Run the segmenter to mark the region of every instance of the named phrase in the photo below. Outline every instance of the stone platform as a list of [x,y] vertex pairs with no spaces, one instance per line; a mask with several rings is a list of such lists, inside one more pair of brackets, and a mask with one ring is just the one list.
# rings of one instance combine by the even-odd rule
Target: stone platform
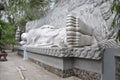
[[[75,53],[78,55],[78,54],[82,54],[80,53],[77,54],[76,52],[79,51],[79,49],[68,49],[67,51],[67,48],[58,49],[53,48],[49,49],[41,48],[32,48],[28,47],[30,48],[26,48],[26,51],[30,60],[34,62],[42,67],[47,70],[59,76],[64,78],[68,77],[75,76],[83,80],[119,80],[119,73],[120,66],[119,68],[120,62],[120,49],[118,48],[108,48],[103,51],[98,56],[97,54],[97,58],[89,57],[84,56],[84,57],[79,56],[74,55]],[[18,54],[23,56],[24,54],[24,48],[20,47],[16,47],[18,48]]]
[[[59,76],[64,78],[74,76],[76,76],[83,80],[88,80],[86,79],[95,80],[99,80],[101,79],[102,67],[102,62],[101,57],[102,59],[101,54],[103,54],[98,51],[98,52],[96,51],[99,49],[95,49],[97,54],[91,53],[91,55],[88,49],[88,53],[86,55],[82,55],[80,52],[81,49],[77,49],[63,48],[59,49],[61,48],[50,48],[52,49],[46,48],[48,49],[44,48],[32,48],[28,47],[30,48],[26,48],[26,51],[30,60],[36,63],[44,68],[49,71]],[[24,48],[17,47],[19,48],[18,53],[20,55],[25,55],[23,54],[24,52]]]

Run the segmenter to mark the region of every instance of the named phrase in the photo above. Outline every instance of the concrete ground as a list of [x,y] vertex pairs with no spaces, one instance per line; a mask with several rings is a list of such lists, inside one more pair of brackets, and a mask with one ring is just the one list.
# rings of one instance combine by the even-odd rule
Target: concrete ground
[[19,56],[18,56],[16,52],[7,51],[8,53],[8,58],[7,56],[8,61],[0,61],[0,80],[25,80],[23,79],[22,79],[18,70],[17,71],[17,67],[21,66],[25,68],[26,70],[21,71],[25,79],[26,80],[81,80],[75,77],[63,78],[61,78],[59,77],[54,74],[53,74],[42,68],[36,64],[28,60],[27,61],[23,60],[23,58]]

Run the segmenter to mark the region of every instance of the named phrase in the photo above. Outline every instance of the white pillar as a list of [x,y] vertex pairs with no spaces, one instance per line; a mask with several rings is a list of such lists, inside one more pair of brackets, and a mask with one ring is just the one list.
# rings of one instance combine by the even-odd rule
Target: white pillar
[[24,55],[23,53],[24,57],[23,55],[23,60],[28,60],[28,54],[26,50],[26,47],[24,50]]

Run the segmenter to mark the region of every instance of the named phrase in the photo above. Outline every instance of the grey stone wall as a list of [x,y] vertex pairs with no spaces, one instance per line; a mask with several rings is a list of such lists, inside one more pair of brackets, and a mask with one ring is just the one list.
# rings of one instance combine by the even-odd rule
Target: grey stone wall
[[[64,77],[76,76],[83,80],[100,80],[101,78],[101,60],[97,61],[98,60],[81,59],[82,58],[68,57],[61,57],[53,56],[52,54],[52,56],[45,54],[41,54],[41,53],[37,51],[38,52],[31,52],[27,51],[29,59],[42,67],[47,70],[61,77],[66,78]],[[18,50],[18,54],[20,55],[23,55],[23,50]]]
[[99,61],[88,59],[75,58],[74,61],[74,66],[75,68],[89,71],[97,73],[102,73],[102,70],[101,72],[102,68],[102,60],[97,60]]
[[95,61],[97,60],[85,59],[79,58],[75,58],[74,61],[74,70],[73,68],[75,75],[76,76],[83,80],[101,80],[101,79],[102,75],[101,77],[102,69],[102,60],[99,60]]
[[81,69],[74,68],[73,71],[74,69],[75,76],[79,77],[81,80],[101,80],[101,74],[99,73],[94,72]]
[[56,68],[63,70],[63,59],[58,57],[48,56],[49,55],[45,56],[47,55],[35,54],[31,52],[28,52],[28,54],[29,58],[33,59],[42,63],[46,64],[50,66],[54,66]]

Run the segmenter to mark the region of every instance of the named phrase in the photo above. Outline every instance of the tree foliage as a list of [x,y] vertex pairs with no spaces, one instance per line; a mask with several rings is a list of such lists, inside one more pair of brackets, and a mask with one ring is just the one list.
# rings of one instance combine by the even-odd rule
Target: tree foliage
[[0,38],[0,42],[3,42],[0,44],[12,44],[10,43],[14,44],[15,41],[14,36],[15,34],[14,27],[10,25],[10,24],[5,22],[1,20],[0,21],[0,30],[1,34]]
[[50,8],[50,4],[51,2],[55,2],[55,3],[59,0],[1,0],[4,2],[5,10],[6,13],[8,17],[7,17],[10,23],[15,26],[19,26],[24,32],[24,27],[26,22],[29,21],[30,21],[34,20],[39,19],[45,15]]
[[0,48],[2,48],[6,46],[6,45],[15,44],[17,43],[14,36],[15,35],[15,31],[14,27],[9,24],[10,23],[5,22],[2,20],[0,20]]
[[113,30],[113,33],[117,33],[118,34],[114,35],[117,41],[120,41],[120,1],[118,0],[114,0],[113,3],[112,7],[111,8],[112,12],[115,13],[115,16],[112,23],[112,26],[111,26]]
[[[1,18],[0,21],[0,49],[5,47],[6,45],[15,44],[16,44],[16,41],[14,37],[15,33],[15,31],[14,27],[9,24],[10,23],[3,21]],[[0,12],[3,11],[4,11],[4,6],[3,5],[1,2],[2,5],[0,5]],[[0,13],[1,17],[0,15],[0,19],[3,15]],[[2,8],[1,9],[1,7],[2,7]]]

